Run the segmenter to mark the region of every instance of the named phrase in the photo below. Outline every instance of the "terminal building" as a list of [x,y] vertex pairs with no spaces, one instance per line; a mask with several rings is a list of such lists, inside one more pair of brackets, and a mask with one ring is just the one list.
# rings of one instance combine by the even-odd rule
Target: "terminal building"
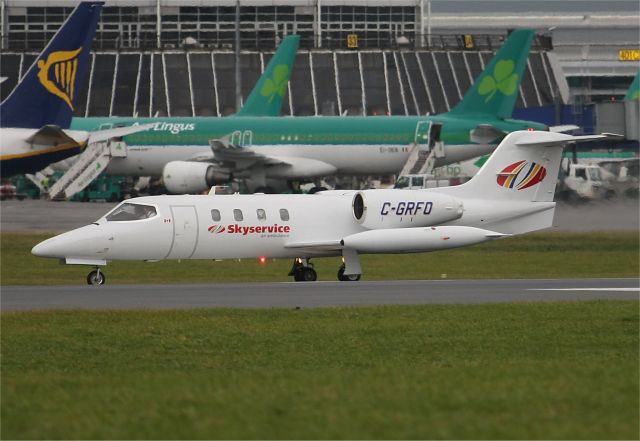
[[[392,2],[377,0],[241,0],[236,18],[236,0],[205,2],[197,0],[111,0],[103,11],[94,45],[90,76],[76,113],[83,116],[159,116],[225,115],[235,112],[234,46],[238,19],[241,54],[242,91],[245,98],[283,35],[294,33],[302,38],[283,113],[289,115],[389,115],[431,114],[447,111],[456,104],[513,27],[534,27],[538,33],[525,74],[517,105],[521,109],[546,108],[547,123],[565,123],[566,118],[592,132],[594,111],[585,107],[595,102],[620,100],[638,69],[638,38],[640,15],[637,1],[617,0],[609,2],[557,2],[534,0],[528,3],[495,1],[396,0]],[[0,96],[4,99],[77,3],[69,0],[37,1],[0,0],[2,49],[0,76],[7,78],[0,86]]]

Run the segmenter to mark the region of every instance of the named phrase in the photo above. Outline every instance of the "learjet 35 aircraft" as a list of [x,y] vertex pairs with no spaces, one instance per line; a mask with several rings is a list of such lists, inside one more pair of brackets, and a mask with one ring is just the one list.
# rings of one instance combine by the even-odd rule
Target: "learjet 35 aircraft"
[[326,191],[311,195],[169,195],[134,198],[122,203],[94,223],[41,242],[31,250],[35,256],[58,258],[65,263],[97,266],[87,277],[88,284],[103,284],[106,278],[99,267],[112,260],[133,260],[156,261],[170,259],[294,258],[291,274],[296,281],[315,281],[317,276],[309,259],[326,256],[343,256],[344,263],[338,270],[338,280],[359,280],[362,272],[358,255],[376,253],[418,253],[459,247],[551,227],[555,206],[553,198],[564,145],[570,142],[601,139],[611,135],[574,136],[551,132],[518,131],[508,134],[474,178],[463,185],[422,190],[396,190]]

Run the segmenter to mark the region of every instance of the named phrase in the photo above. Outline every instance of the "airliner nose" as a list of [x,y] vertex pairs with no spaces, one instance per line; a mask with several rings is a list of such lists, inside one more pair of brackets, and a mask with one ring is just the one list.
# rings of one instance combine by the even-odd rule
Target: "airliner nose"
[[31,252],[34,256],[41,257],[58,257],[58,252],[57,254],[58,248],[56,238],[54,237],[39,243],[32,248]]

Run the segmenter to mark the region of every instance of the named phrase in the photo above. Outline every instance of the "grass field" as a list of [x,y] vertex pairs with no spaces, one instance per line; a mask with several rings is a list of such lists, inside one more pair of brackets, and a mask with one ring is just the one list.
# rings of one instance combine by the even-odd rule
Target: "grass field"
[[[520,236],[455,250],[409,255],[369,255],[361,257],[365,280],[416,279],[428,279],[441,278],[443,273],[449,278],[545,278],[568,277],[637,277],[639,273],[639,232],[618,232],[612,233],[541,233]],[[106,267],[107,283],[167,283],[190,282],[278,281],[289,281],[287,275],[292,262],[286,259],[272,260],[260,265],[256,260],[236,261],[167,261],[155,263],[133,262],[113,262]],[[83,284],[89,270],[83,266],[63,266],[53,259],[36,258],[29,253],[34,244],[52,235],[15,234],[3,233],[0,237],[1,254],[0,277],[2,285],[41,284]],[[335,280],[340,262],[338,258],[320,258],[314,260],[320,280]]]
[[132,439],[275,438],[460,439],[639,439],[639,304],[635,301],[582,302],[409,306],[302,310],[226,310],[91,312],[72,311],[3,313],[1,317],[1,439]]

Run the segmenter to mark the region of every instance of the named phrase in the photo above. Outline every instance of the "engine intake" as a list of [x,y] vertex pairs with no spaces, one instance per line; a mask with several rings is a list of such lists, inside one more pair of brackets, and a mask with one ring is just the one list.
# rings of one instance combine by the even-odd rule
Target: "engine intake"
[[451,196],[429,191],[388,189],[390,190],[364,190],[355,194],[352,201],[352,207],[354,219],[365,228],[371,229],[422,227],[437,225],[460,218],[464,211],[462,202]]
[[164,184],[168,192],[175,194],[196,193],[204,192],[217,183],[229,181],[230,177],[229,173],[220,169],[215,165],[210,163],[181,161],[171,161],[165,165],[162,176]]

